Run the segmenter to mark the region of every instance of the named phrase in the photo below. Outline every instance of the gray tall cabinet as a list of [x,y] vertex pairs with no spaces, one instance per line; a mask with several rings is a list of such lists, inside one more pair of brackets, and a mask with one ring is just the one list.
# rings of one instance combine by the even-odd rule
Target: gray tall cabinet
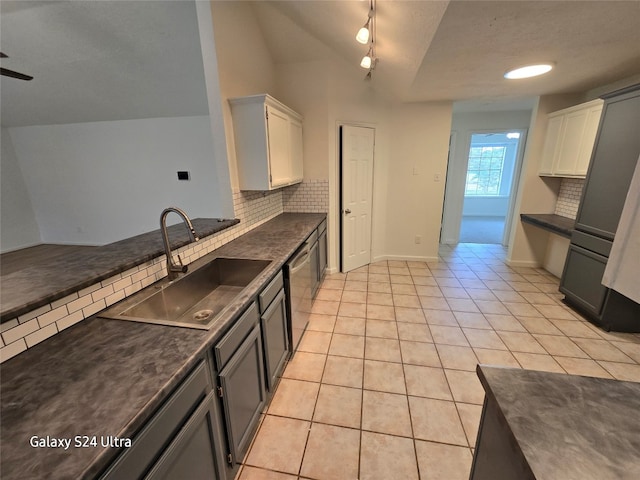
[[640,306],[626,297],[602,285],[602,279],[633,174],[640,155],[640,85],[636,85],[604,96],[605,103],[583,191],[575,225],[560,284],[560,291],[565,294],[565,301],[582,312],[592,321],[607,330],[634,332],[640,332]]

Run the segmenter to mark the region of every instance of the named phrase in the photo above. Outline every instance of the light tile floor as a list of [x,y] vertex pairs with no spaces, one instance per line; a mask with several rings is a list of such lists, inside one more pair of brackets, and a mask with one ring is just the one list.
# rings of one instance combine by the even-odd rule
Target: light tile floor
[[640,334],[608,333],[585,321],[581,316],[561,303],[557,278],[540,269],[510,268],[504,264],[505,249],[498,245],[459,244],[455,247],[442,246],[438,263],[387,261],[371,264],[350,273],[327,275],[317,296],[308,329],[293,360],[289,363],[237,478],[241,480],[270,479],[377,479],[386,480],[435,479],[452,480],[468,478],[479,423],[484,392],[474,370],[478,363],[627,380],[640,381]]

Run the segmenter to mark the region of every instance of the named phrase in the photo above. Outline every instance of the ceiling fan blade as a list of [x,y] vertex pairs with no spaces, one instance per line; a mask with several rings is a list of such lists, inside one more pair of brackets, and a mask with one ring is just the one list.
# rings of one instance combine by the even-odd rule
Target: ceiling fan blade
[[30,81],[34,77],[27,75],[0,67],[0,75],[6,76],[22,80]]

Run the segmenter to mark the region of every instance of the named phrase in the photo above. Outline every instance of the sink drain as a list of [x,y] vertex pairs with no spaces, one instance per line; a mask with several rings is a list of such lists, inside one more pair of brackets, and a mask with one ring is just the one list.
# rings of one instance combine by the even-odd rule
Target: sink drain
[[195,313],[194,312],[193,319],[196,320],[202,320],[206,319],[212,315],[214,311],[210,310],[202,310]]

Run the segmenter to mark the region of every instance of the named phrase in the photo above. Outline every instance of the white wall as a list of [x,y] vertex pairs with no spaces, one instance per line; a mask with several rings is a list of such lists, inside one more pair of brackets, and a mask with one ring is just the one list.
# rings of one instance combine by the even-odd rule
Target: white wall
[[[162,209],[171,205],[182,207],[192,217],[224,217],[212,147],[210,121],[208,116],[146,119],[62,125],[19,127],[9,129],[44,243],[101,245],[156,229]],[[192,176],[190,181],[177,181],[177,170],[188,170]]]
[[36,220],[35,215],[13,145],[11,138],[7,129],[1,128],[0,178],[1,182],[0,189],[1,196],[0,201],[1,212],[0,217],[0,251],[4,252],[35,245],[41,243],[40,234]]
[[442,242],[448,244],[454,244],[458,242],[460,231],[460,222],[463,214],[464,198],[464,190],[467,167],[468,154],[470,146],[470,137],[473,132],[500,130],[520,129],[525,130],[529,128],[531,117],[531,111],[526,110],[522,111],[468,112],[454,112],[451,124],[451,130],[455,140],[453,144],[447,170],[447,184],[444,211],[444,220],[442,228]]
[[462,214],[464,216],[490,216],[503,217],[507,214],[510,196],[481,197],[465,196]]

